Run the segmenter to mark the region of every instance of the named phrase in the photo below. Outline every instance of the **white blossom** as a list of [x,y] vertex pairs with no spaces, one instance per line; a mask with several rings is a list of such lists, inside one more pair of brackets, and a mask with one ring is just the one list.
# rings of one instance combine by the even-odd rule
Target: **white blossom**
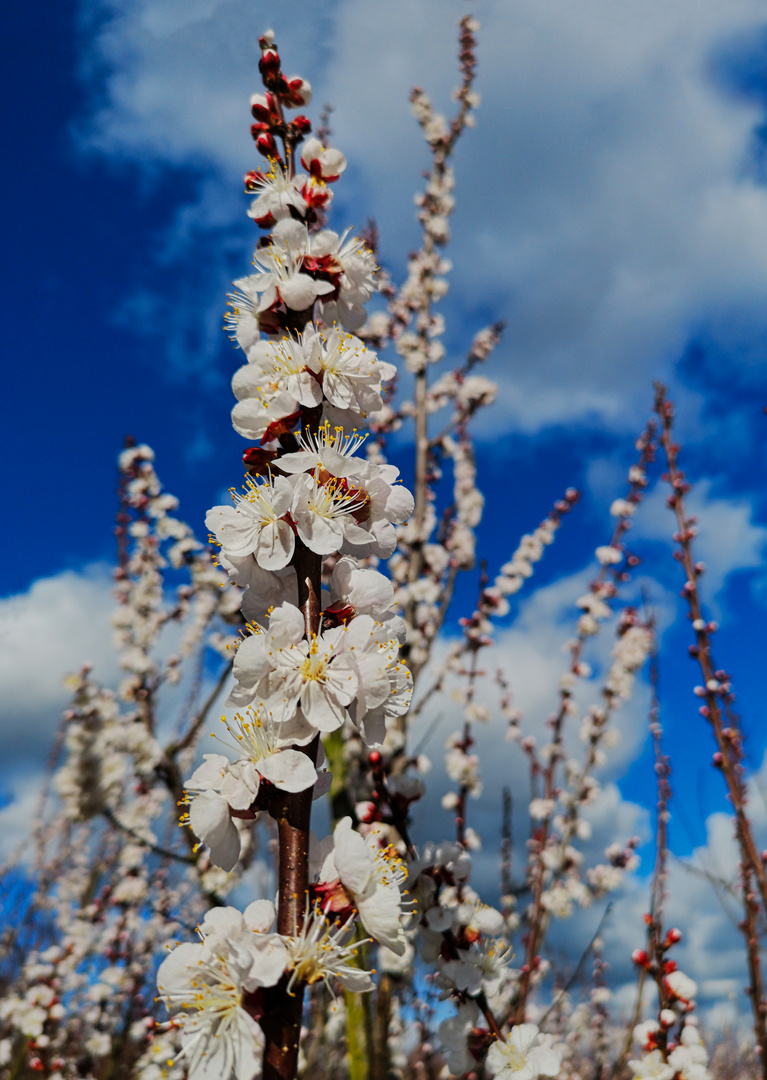
[[319,876],[321,881],[330,881],[337,877],[349,892],[365,930],[375,939],[399,955],[404,954],[407,942],[402,924],[402,888],[407,876],[403,862],[393,845],[381,847],[373,833],[364,838],[352,828],[351,818],[347,817],[337,823],[333,836],[333,846],[324,861]]
[[292,503],[293,489],[287,477],[271,475],[267,478],[247,477],[243,495],[231,488],[234,507],[217,506],[208,511],[205,521],[226,555],[237,558],[253,555],[259,566],[266,570],[280,570],[286,566],[292,557],[295,546],[295,535],[291,526],[284,518]]
[[190,1080],[230,1080],[251,1080],[261,1074],[265,1039],[261,1027],[243,1006],[243,993],[276,983],[285,969],[288,959],[287,949],[279,937],[265,932],[264,920],[266,900],[251,905],[243,914],[233,908],[214,909],[207,914],[200,928],[201,944],[183,943],[172,950],[160,966],[157,977],[159,993],[182,1030],[182,1057],[188,1064]]
[[492,1044],[487,1054],[486,1065],[489,1072],[499,1080],[536,1080],[540,1076],[553,1077],[558,1074],[561,1064],[561,1055],[543,1043],[537,1025],[530,1023],[525,1023],[511,1028],[507,1040],[503,1042],[497,1041]]

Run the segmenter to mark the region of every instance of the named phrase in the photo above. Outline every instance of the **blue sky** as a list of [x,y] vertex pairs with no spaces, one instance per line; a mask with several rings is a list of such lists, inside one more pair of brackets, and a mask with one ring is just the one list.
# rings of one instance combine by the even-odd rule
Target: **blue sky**
[[[202,536],[204,512],[237,477],[242,441],[231,429],[229,377],[239,362],[220,326],[229,280],[245,271],[255,232],[243,214],[240,175],[254,164],[247,101],[256,89],[256,36],[272,24],[287,68],[308,77],[315,87],[314,116],[323,101],[334,103],[334,140],[350,160],[333,208],[336,227],[378,218],[383,260],[397,279],[417,235],[411,199],[426,161],[406,100],[410,85],[421,84],[444,109],[454,80],[455,24],[470,7],[459,0],[419,0],[252,3],[241,0],[92,0],[41,7],[32,45],[30,8],[7,10],[7,95],[5,195],[7,256],[2,265],[7,364],[3,417],[5,502],[23,526],[0,569],[0,633],[6,642],[5,760],[32,762],[56,721],[60,674],[93,656],[113,673],[103,640],[108,613],[116,454],[126,432],[155,447],[159,473]],[[610,536],[609,504],[618,494],[651,402],[653,378],[670,381],[690,478],[707,478],[698,493],[702,553],[712,568],[707,599],[722,624],[716,655],[733,674],[753,764],[759,768],[767,743],[762,711],[767,609],[765,463],[767,384],[767,15],[753,0],[708,0],[692,8],[680,0],[478,1],[481,110],[459,151],[446,342],[456,359],[481,324],[503,317],[508,331],[487,372],[500,383],[499,400],[482,424],[478,458],[487,505],[479,546],[493,572],[570,484],[587,491],[533,580],[546,588],[537,601],[524,593],[515,609],[543,654],[541,673],[558,671],[572,604],[594,548]],[[682,855],[706,841],[706,819],[725,806],[691,688],[698,678],[686,655],[688,624],[671,606],[681,581],[665,539],[673,529],[658,494],[630,537],[653,577],[664,622],[662,676],[669,749],[680,761],[674,780],[680,806],[671,837]],[[651,806],[652,775],[638,707],[626,720],[620,791],[625,804]],[[473,602],[477,579],[469,576],[458,591],[454,619]],[[544,685],[521,691],[545,719]],[[508,629],[500,640],[521,649],[519,632]]]

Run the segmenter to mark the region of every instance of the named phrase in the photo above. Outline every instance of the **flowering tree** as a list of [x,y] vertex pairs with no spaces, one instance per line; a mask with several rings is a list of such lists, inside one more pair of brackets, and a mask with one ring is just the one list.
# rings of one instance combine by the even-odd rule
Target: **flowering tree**
[[[546,955],[550,924],[614,890],[636,863],[637,837],[617,837],[598,864],[586,862],[587,809],[599,796],[598,770],[616,739],[613,720],[657,646],[653,613],[622,602],[621,591],[637,561],[625,538],[644,495],[659,446],[664,453],[703,687],[699,690],[733,806],[741,863],[740,897],[757,1046],[767,1063],[759,932],[767,906],[765,871],[746,809],[742,745],[728,676],[712,662],[711,625],[701,610],[691,522],[664,390],[642,435],[589,589],[580,599],[546,743],[540,746],[525,728],[503,671],[494,681],[506,734],[529,764],[531,828],[523,881],[511,875],[511,793],[506,793],[500,900],[491,907],[472,880],[472,854],[481,844],[469,807],[483,792],[474,728],[492,718],[477,692],[495,627],[579,500],[569,488],[491,580],[483,570],[476,606],[441,657],[435,649],[460,574],[475,567],[475,532],[483,514],[470,423],[494,399],[495,385],[476,371],[500,340],[500,323],[479,332],[456,369],[431,377],[445,354],[439,302],[448,291],[447,241],[453,205],[451,155],[475,115],[475,20],[462,20],[456,114],[447,122],[420,89],[410,99],[432,158],[417,205],[422,240],[399,287],[376,264],[375,239],[325,227],[347,160],[301,112],[312,98],[306,79],[286,76],[271,32],[260,38],[263,91],[251,98],[252,136],[265,164],[245,176],[250,216],[261,231],[250,274],[235,282],[225,326],[246,360],[233,376],[233,426],[246,439],[244,484],[205,516],[213,549],[198,541],[157,479],[149,447],[128,443],[120,457],[116,631],[126,678],[116,693],[100,687],[87,667],[76,677],[34,829],[33,894],[16,895],[24,851],[3,870],[15,913],[3,938],[0,1060],[10,1076],[251,1080],[349,1073],[351,1078],[496,1076],[502,1080],[630,1074],[661,1080],[699,1080],[711,1074],[695,1016],[696,985],[668,956],[682,933],[664,925],[670,766],[663,754],[657,695],[650,715],[658,781],[657,855],[645,946],[634,951],[638,989],[633,1017],[610,1017],[599,936],[582,945],[595,959],[588,1005],[574,1004],[570,981]],[[451,838],[413,835],[410,808],[424,793],[429,761],[412,745],[411,724],[449,686],[461,704],[461,728],[447,738],[445,768],[453,787],[441,800],[455,822]],[[579,687],[592,675],[586,652],[611,618],[616,628],[611,659],[595,701],[581,717],[579,757],[569,742]],[[391,434],[413,423],[413,491],[387,457]],[[213,752],[199,754],[200,737],[225,690],[226,710]],[[179,682],[188,693],[170,737],[165,699]],[[323,840],[312,831],[313,805],[323,797],[331,825]],[[651,1015],[644,1015],[650,981],[658,988]],[[365,311],[377,292],[386,306]],[[174,652],[158,642],[174,631]],[[380,358],[389,347],[402,366]]]

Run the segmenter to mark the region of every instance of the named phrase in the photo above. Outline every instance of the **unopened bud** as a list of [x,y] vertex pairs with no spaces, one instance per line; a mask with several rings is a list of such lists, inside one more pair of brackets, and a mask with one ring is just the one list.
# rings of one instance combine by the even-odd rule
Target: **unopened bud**
[[263,49],[261,58],[258,66],[262,74],[279,72],[281,61],[276,48],[268,46]]
[[261,133],[256,139],[256,146],[260,153],[266,157],[270,158],[274,158],[278,156],[276,143],[274,137],[269,133]]

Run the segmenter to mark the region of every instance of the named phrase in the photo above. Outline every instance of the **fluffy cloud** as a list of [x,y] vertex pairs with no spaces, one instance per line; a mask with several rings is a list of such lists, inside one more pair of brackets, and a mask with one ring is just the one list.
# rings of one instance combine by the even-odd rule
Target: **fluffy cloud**
[[104,682],[115,682],[118,672],[117,659],[112,644],[111,615],[113,610],[112,581],[108,568],[97,564],[79,572],[69,571],[34,582],[27,592],[0,599],[0,683],[3,688],[3,714],[0,726],[0,749],[3,755],[0,776],[0,848],[0,858],[6,858],[27,835],[35,813],[45,777],[44,767],[60,717],[70,697],[66,684],[66,675],[77,672],[86,662],[93,664],[96,676]]
[[2,778],[4,805],[0,805],[0,858],[3,862],[13,855],[21,855],[29,840],[30,828],[38,810],[46,774],[40,769],[23,773],[16,772],[10,777]]
[[[458,155],[459,211],[455,219],[453,329],[487,309],[508,319],[508,336],[494,366],[503,386],[495,421],[531,431],[555,422],[628,423],[652,375],[669,375],[691,334],[711,326],[731,366],[740,363],[728,345],[734,315],[739,345],[763,331],[767,276],[767,194],[750,160],[761,109],[718,79],[722,57],[744,51],[749,31],[761,26],[764,12],[756,0],[708,3],[691,14],[687,5],[632,0],[617,7],[609,0],[590,0],[575,7],[553,0],[524,0],[512,6],[496,0],[481,5],[479,88],[485,96],[478,126]],[[247,132],[246,98],[255,86],[256,35],[263,29],[244,0],[147,0],[128,6],[104,0],[84,6],[92,21],[86,77],[94,91],[93,109],[79,127],[80,146],[156,169],[181,164],[205,176],[198,201],[188,208],[184,228],[193,230],[233,212],[232,184],[253,158]],[[445,107],[453,80],[454,26],[466,7],[455,0],[394,0],[385,6],[350,0],[323,7],[295,0],[272,12],[287,66],[307,75],[315,85],[315,102],[333,101],[335,138],[353,162],[337,204],[341,218],[375,212],[382,227],[384,257],[398,259],[414,237],[411,199],[425,157],[406,103],[409,86],[418,81]]]
[[107,568],[93,565],[80,572],[68,571],[49,578],[37,579],[26,593],[0,599],[0,682],[3,686],[3,704],[5,720],[2,726],[2,743],[5,754],[23,748],[39,748],[39,738],[49,736],[55,729],[69,696],[65,683],[66,675],[77,672],[87,661],[94,666],[98,678],[105,681],[115,678],[118,668],[112,644],[110,617],[114,606],[111,577]]

